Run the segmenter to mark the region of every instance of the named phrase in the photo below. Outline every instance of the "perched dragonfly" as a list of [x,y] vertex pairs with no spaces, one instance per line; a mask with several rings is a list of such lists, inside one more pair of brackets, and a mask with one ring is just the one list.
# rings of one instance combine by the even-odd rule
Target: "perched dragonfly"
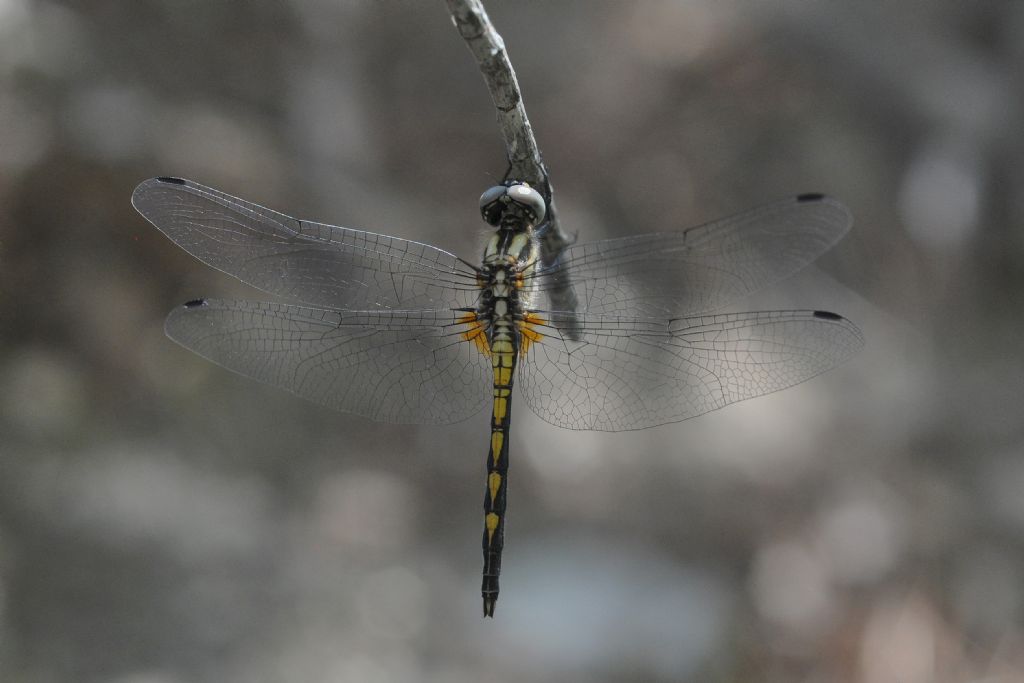
[[[694,417],[733,403],[793,386],[842,362],[863,345],[862,335],[850,321],[834,313],[811,310],[713,313],[734,300],[793,274],[835,244],[851,226],[851,216],[843,204],[819,194],[805,194],[687,230],[638,235],[569,246],[553,264],[540,263],[537,235],[546,213],[545,199],[527,184],[511,181],[486,190],[480,200],[481,216],[496,229],[487,241],[479,267],[435,246],[374,233],[298,220],[188,180],[162,177],[141,182],[131,197],[136,209],[174,242],[200,260],[262,290],[303,305],[195,299],[174,310],[166,320],[166,333],[181,345],[226,368],[333,408],[389,423],[452,423],[469,417],[490,403],[484,533],[483,612],[494,616],[504,536],[512,385],[516,382],[528,406],[544,421],[568,429],[616,431],[641,429]],[[572,287],[577,310],[551,310],[549,293]]]

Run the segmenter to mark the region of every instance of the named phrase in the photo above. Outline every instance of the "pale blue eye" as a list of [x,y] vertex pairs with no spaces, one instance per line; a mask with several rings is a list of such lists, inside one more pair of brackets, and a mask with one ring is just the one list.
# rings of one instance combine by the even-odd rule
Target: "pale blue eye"
[[539,222],[543,219],[546,213],[546,204],[543,198],[538,192],[527,185],[523,184],[512,185],[508,190],[509,195],[516,203],[525,207],[533,213],[536,221]]
[[479,203],[481,210],[484,209],[504,195],[508,189],[504,186],[494,186],[485,191],[481,196]]

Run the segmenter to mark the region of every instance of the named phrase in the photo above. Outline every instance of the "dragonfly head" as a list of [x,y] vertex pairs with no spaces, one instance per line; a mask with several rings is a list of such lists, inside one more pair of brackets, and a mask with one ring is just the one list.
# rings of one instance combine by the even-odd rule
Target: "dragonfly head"
[[509,223],[514,219],[518,225],[525,217],[533,226],[542,221],[546,213],[546,203],[543,197],[527,183],[516,181],[510,181],[488,189],[480,197],[480,208],[483,219],[491,225],[497,226]]

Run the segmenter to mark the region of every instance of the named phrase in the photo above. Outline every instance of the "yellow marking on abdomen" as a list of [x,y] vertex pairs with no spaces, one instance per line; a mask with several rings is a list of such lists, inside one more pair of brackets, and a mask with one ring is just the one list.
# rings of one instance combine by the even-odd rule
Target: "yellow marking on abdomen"
[[479,320],[476,313],[470,312],[456,319],[458,323],[467,325],[469,327],[465,331],[461,332],[461,336],[474,344],[478,351],[486,356],[490,355],[490,350],[483,324]]
[[495,339],[492,346],[494,353],[513,353],[513,347],[511,341],[507,339]]
[[502,449],[504,437],[503,433],[499,431],[492,432],[491,449],[495,464],[498,463]]
[[[512,369],[514,362],[514,353],[494,352],[492,356],[492,364],[494,372],[494,407],[493,414],[495,425],[499,425],[507,413],[507,399],[510,394],[508,387],[511,383]],[[502,342],[494,342],[497,344]]]
[[514,361],[513,354],[510,350],[509,352],[494,351],[492,357],[492,366],[496,368],[502,367],[511,368]]
[[507,413],[507,404],[508,400],[507,396],[501,397],[495,395],[493,403],[493,413],[494,423],[496,426],[501,424]]
[[502,479],[501,475],[497,472],[493,472],[488,475],[488,484],[491,503],[492,507],[494,505],[496,496],[500,488]]
[[494,513],[488,513],[485,517],[485,523],[488,536],[488,545],[492,543],[494,533],[498,526],[500,519],[498,515]]

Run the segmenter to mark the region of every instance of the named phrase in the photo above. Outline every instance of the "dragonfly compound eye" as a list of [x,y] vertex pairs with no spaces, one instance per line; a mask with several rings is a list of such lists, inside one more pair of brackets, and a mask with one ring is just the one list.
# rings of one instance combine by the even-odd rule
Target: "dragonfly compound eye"
[[546,203],[542,196],[535,190],[528,185],[524,184],[516,184],[508,187],[508,195],[512,200],[528,209],[533,215],[535,222],[539,223],[545,217],[546,211]]
[[485,221],[492,225],[498,225],[506,206],[511,202],[518,204],[529,211],[532,215],[535,222],[540,222],[546,214],[546,204],[542,196],[535,190],[525,183],[511,183],[490,188],[481,195],[480,202],[481,215]]
[[495,226],[499,223],[501,214],[506,203],[509,201],[505,194],[509,188],[503,185],[498,185],[490,188],[481,195],[479,203],[482,217],[488,223]]

